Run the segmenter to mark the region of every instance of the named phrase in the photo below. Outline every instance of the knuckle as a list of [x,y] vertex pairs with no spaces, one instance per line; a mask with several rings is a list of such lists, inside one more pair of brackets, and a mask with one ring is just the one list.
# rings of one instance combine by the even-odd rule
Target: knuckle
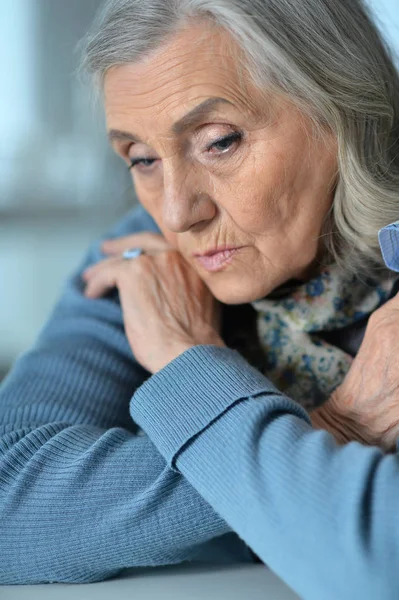
[[172,256],[172,252],[166,249],[166,250],[160,252],[154,256],[154,259],[159,262],[166,263],[166,264],[172,261],[173,257]]

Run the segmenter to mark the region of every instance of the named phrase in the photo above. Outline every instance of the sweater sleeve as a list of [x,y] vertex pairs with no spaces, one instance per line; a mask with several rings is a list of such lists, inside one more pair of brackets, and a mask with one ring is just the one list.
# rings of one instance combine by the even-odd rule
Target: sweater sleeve
[[[93,244],[79,269],[69,278],[52,315],[40,333],[34,347],[19,358],[0,389],[0,584],[34,584],[50,582],[94,582],[114,576],[126,568],[172,564],[188,560],[206,560],[220,562],[253,562],[249,548],[189,483],[178,473],[170,468],[151,440],[135,424],[129,412],[129,399],[150,374],[135,361],[124,332],[122,314],[116,291],[96,300],[85,298],[80,274],[84,267],[103,258],[98,241]],[[157,230],[148,214],[139,206],[105,237],[117,237],[142,230]]]
[[258,556],[305,600],[343,600],[357,598],[364,600],[393,600],[399,598],[399,515],[396,496],[399,486],[399,455],[384,454],[377,447],[367,447],[355,442],[339,447],[330,433],[312,428],[308,415],[299,405],[277,390],[269,380],[256,370],[236,350],[209,345],[199,345],[188,349],[141,385],[130,400],[130,412],[156,445],[172,469],[184,476],[253,550]]

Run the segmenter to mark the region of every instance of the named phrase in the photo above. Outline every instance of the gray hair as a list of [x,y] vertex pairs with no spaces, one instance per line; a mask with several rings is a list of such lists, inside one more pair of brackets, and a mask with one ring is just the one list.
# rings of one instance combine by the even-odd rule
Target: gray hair
[[204,20],[227,31],[241,48],[248,74],[260,90],[274,90],[287,96],[311,121],[315,135],[322,135],[327,129],[335,133],[338,146],[338,169],[333,186],[334,200],[325,220],[321,234],[324,242],[326,264],[336,263],[346,271],[368,277],[385,269],[378,241],[378,229],[399,219],[399,77],[391,51],[377,29],[369,10],[361,0],[108,0],[85,38],[82,68],[92,79],[97,87],[101,88],[107,70],[116,65],[136,62],[158,48],[195,19]]

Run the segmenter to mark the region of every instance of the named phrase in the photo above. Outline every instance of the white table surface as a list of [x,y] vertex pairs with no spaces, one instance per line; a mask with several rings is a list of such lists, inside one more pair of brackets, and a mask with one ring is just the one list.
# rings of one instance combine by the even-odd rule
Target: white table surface
[[190,564],[142,569],[127,569],[121,577],[97,583],[85,584],[61,584],[0,586],[0,600],[138,600],[288,600],[298,600],[299,596],[293,593],[279,578],[263,565],[258,564],[228,565],[191,565]]

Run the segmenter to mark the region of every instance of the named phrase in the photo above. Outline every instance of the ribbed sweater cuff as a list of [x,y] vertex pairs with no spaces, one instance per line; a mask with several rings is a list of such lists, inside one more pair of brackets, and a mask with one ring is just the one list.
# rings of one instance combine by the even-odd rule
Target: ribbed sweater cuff
[[194,436],[200,432],[236,402],[259,394],[272,396],[271,403],[276,409],[276,395],[280,398],[286,410],[288,401],[290,412],[308,420],[307,413],[298,405],[279,392],[272,382],[249,364],[236,350],[212,345],[198,345],[187,350],[145,381],[136,391],[130,402],[130,413],[133,419],[148,435],[173,470],[179,472],[175,464],[176,454]]

